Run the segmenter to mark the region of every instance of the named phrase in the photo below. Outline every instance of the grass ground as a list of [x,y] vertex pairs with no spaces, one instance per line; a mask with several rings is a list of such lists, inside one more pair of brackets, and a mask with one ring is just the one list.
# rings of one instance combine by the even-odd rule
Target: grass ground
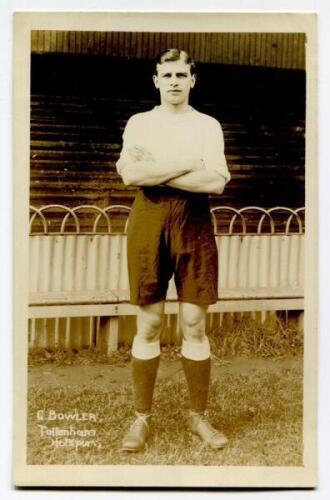
[[[205,448],[198,438],[189,434],[185,425],[186,386],[184,381],[170,378],[159,382],[155,391],[153,430],[146,452],[130,455],[119,451],[122,435],[132,422],[131,391],[129,382],[101,387],[93,388],[93,384],[83,385],[57,385],[49,387],[32,386],[29,391],[28,464],[149,464],[250,465],[278,466],[302,464],[302,368],[298,365],[289,368],[284,367],[273,370],[251,370],[247,373],[223,373],[221,377],[214,376],[209,399],[209,416],[214,425],[225,432],[230,441],[228,447],[221,451],[212,451]],[[55,427],[69,429],[71,423],[60,421],[37,421],[37,411],[41,409],[46,413],[55,409],[57,413],[82,412],[96,412],[97,422],[72,422],[73,429],[93,429],[96,436],[77,438],[95,443],[88,447],[74,446],[56,447],[52,437],[41,435],[39,423],[50,429]]]
[[[109,356],[96,351],[65,352],[44,350],[32,353],[29,360],[28,433],[27,464],[110,464],[213,465],[296,466],[302,465],[303,442],[302,435],[302,350],[303,334],[291,325],[275,324],[257,325],[253,322],[241,321],[222,329],[221,337],[214,331],[210,333],[213,361],[213,374],[209,397],[209,417],[214,426],[222,430],[229,438],[229,445],[221,451],[208,450],[197,438],[189,433],[185,424],[186,407],[188,396],[181,369],[179,348],[172,346],[162,348],[162,366],[155,393],[152,432],[145,453],[129,454],[120,451],[120,445],[124,432],[129,428],[133,417],[131,385],[129,375],[129,346],[122,345],[119,351]],[[66,415],[77,412],[95,413],[96,421],[78,421],[48,420],[51,411]],[[58,433],[72,429],[77,435],[67,437],[49,435],[57,429]],[[237,361],[238,357],[246,359],[246,363]],[[40,420],[40,409],[43,414],[45,420]],[[78,431],[85,435],[77,436]]]

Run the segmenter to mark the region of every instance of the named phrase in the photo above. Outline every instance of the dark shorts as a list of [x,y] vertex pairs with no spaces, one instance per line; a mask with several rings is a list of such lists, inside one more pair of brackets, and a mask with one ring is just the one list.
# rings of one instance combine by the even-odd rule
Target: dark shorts
[[169,281],[174,273],[175,282],[179,301],[202,305],[211,304],[217,302],[218,260],[217,250],[207,196],[203,194],[188,193],[183,191],[164,187],[153,187],[139,190],[136,196],[130,215],[128,229],[128,267],[130,287],[130,299],[132,304],[141,305],[146,305],[165,300]]

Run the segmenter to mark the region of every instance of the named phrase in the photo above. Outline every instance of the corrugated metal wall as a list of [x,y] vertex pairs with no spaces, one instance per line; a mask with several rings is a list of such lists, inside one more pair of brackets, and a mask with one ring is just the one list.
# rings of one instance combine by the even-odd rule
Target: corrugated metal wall
[[[124,125],[131,114],[149,109],[157,102],[129,99],[99,96],[97,86],[92,96],[75,96],[40,94],[31,96],[31,198],[31,204],[37,206],[60,203],[74,207],[81,204],[94,204],[103,208],[116,203],[131,205],[137,189],[124,186],[115,168],[121,147],[121,137]],[[213,85],[222,84],[223,101],[218,104],[210,98],[212,80],[203,93],[212,103],[207,106],[197,108],[218,118],[222,125],[225,139],[225,152],[232,179],[221,196],[210,196],[211,205],[226,204],[238,207],[250,205],[269,206],[282,205],[296,207],[304,204],[304,121],[290,110],[299,98],[298,90],[303,86],[287,80],[280,80],[274,75],[274,83],[267,86],[264,79],[250,78],[250,88],[261,86],[260,81],[268,90],[261,89],[257,97],[256,90],[249,91],[246,77],[244,81],[244,90],[239,88],[238,78],[213,78]],[[260,111],[245,112],[244,93],[250,107],[258,104],[265,116],[260,116]],[[90,71],[97,85],[102,72]],[[291,98],[290,107],[285,108],[283,100]],[[268,107],[277,102],[276,112]],[[229,92],[237,95],[236,105]],[[118,71],[116,67],[110,73]],[[62,73],[67,74],[63,68]]]
[[197,62],[245,65],[295,69],[305,69],[305,44],[306,38],[304,33],[158,33],[121,32],[31,31],[31,50],[36,53],[94,54],[133,58],[153,58],[158,53],[168,47],[179,47],[188,51]]

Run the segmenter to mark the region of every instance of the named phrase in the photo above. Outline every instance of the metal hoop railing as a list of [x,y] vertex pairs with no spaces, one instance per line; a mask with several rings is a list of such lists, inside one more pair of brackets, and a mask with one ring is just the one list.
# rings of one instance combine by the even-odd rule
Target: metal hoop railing
[[[228,206],[219,206],[211,208],[211,215],[215,234],[226,234],[230,235],[237,234],[234,229],[238,218],[241,226],[241,234],[246,234],[248,225],[249,217],[245,214],[252,211],[256,216],[253,222],[256,227],[255,234],[261,234],[263,230],[266,217],[269,222],[269,232],[266,234],[276,234],[280,232],[276,230],[276,224],[274,218],[274,214],[278,213],[282,215],[281,223],[284,224],[286,234],[293,232],[303,233],[303,222],[302,218],[305,208],[301,207],[294,209],[288,207],[278,206],[267,209],[256,206],[249,206],[238,209]],[[95,234],[99,234],[99,226],[101,219],[105,220],[106,226],[106,233],[112,233],[113,227],[111,216],[113,212],[126,211],[126,219],[122,233],[127,233],[130,212],[131,208],[126,205],[117,204],[102,208],[95,205],[80,205],[72,208],[59,204],[53,204],[40,207],[30,206],[31,215],[29,227],[31,235],[33,233],[33,227],[37,220],[40,219],[43,234],[52,234],[49,230],[49,223],[47,219],[47,212],[56,209],[65,212],[60,222],[60,234],[70,234],[67,230],[68,221],[71,217],[74,222],[74,229],[69,231],[77,234],[90,233]],[[218,233],[218,222],[217,217],[222,212],[230,212],[232,215],[226,221],[228,228],[226,233]],[[84,212],[86,218],[86,211],[96,214],[91,223],[91,231],[81,231],[81,221],[82,217],[81,212]],[[298,231],[292,231],[291,227],[294,219],[298,227]]]

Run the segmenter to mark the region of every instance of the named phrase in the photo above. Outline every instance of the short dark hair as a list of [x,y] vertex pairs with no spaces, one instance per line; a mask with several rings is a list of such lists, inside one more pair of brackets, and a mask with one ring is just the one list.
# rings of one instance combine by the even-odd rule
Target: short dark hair
[[186,51],[175,48],[168,48],[160,53],[155,59],[154,70],[154,74],[157,74],[157,65],[166,62],[172,61],[176,61],[182,59],[185,63],[190,65],[190,71],[192,75],[196,73],[196,68],[194,60],[191,57]]

